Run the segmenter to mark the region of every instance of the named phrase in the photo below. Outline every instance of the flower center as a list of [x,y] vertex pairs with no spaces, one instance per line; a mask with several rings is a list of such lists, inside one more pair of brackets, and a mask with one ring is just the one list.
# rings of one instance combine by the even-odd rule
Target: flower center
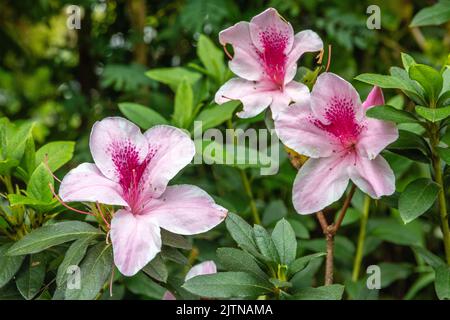
[[328,122],[328,124],[323,124],[319,119],[314,119],[313,122],[315,126],[325,131],[337,139],[342,144],[345,149],[354,148],[358,138],[364,126],[357,123],[354,111],[354,105],[351,99],[337,97],[333,97],[327,105],[325,113],[325,118]]
[[279,31],[273,28],[269,28],[259,34],[260,40],[263,46],[263,52],[257,52],[263,64],[265,71],[270,79],[282,89],[284,85],[285,69],[287,57],[284,51],[287,45],[289,37],[281,31]]
[[139,157],[139,153],[134,144],[129,141],[111,146],[113,150],[112,159],[119,178],[119,184],[122,188],[123,196],[134,213],[137,207],[142,187],[141,180],[144,173],[148,165],[155,154],[156,150],[150,148],[149,152],[143,161],[140,161]]

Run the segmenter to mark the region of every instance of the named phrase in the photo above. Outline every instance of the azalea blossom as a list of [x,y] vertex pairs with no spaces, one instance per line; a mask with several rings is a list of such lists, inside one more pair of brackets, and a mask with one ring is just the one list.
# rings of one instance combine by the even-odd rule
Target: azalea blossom
[[[207,261],[205,261],[194,266],[189,270],[185,277],[185,281],[186,281],[196,276],[201,275],[213,274],[217,273],[217,268],[215,262],[211,260]],[[167,290],[163,296],[162,300],[176,300],[176,298],[171,292]]]
[[392,194],[395,190],[395,178],[393,172],[387,162],[380,154],[383,149],[398,138],[398,131],[394,123],[368,118],[364,115],[371,106],[385,104],[381,88],[374,87],[365,102],[361,104],[358,92],[346,81],[333,73],[323,73],[317,79],[316,83],[311,92],[311,99],[291,106],[281,114],[275,122],[275,128],[279,137],[285,145],[299,153],[310,157],[298,172],[293,188],[293,203],[296,210],[302,214],[314,213],[323,209],[341,197],[345,191],[350,179],[365,193],[374,198]]
[[134,275],[160,252],[161,246],[160,228],[182,235],[190,235],[205,232],[216,226],[225,218],[227,211],[216,203],[204,190],[192,185],[181,185],[167,186],[168,182],[183,168],[190,163],[195,153],[194,143],[187,134],[176,128],[163,125],[153,127],[142,134],[139,128],[128,120],[117,117],[111,117],[95,123],[90,136],[90,149],[95,163],[84,163],[69,172],[62,181],[59,192],[60,197],[66,202],[81,201],[96,202],[124,207],[115,213],[112,219],[110,232],[113,248],[115,264],[123,275],[129,276]]
[[230,69],[239,77],[231,79],[220,88],[215,96],[216,103],[221,104],[233,100],[240,100],[243,105],[243,111],[236,114],[242,118],[249,118],[257,115],[270,106],[274,117],[292,101],[300,101],[309,97],[309,91],[306,86],[293,80],[297,71],[297,62],[303,53],[319,51],[324,47],[322,41],[316,33],[310,30],[301,31],[295,35],[291,24],[283,19],[274,8],[269,8],[262,13],[252,18],[250,22],[240,22],[220,32],[219,41],[224,47],[228,44],[233,45],[234,55],[229,64]]

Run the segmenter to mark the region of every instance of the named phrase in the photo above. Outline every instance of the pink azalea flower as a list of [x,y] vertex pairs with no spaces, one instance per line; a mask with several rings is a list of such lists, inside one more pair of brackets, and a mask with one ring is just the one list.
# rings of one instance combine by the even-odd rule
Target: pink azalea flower
[[167,186],[168,182],[183,168],[190,163],[195,153],[194,143],[187,134],[176,128],[169,126],[155,126],[142,134],[137,126],[123,118],[113,117],[95,123],[90,136],[90,148],[95,164],[85,162],[69,172],[62,181],[59,193],[62,200],[67,202],[80,201],[96,202],[124,207],[115,213],[111,223],[111,237],[114,255],[114,262],[123,275],[130,276],[135,274],[150,261],[154,258],[161,248],[160,228],[182,235],[190,235],[205,232],[216,226],[225,218],[227,211],[216,204],[206,192],[196,186],[188,185]]
[[[196,276],[201,275],[213,274],[217,273],[217,268],[215,262],[211,260],[209,261],[205,261],[194,266],[189,270],[185,278],[185,282],[186,281]],[[162,300],[176,300],[176,298],[171,292],[167,290],[164,294]]]
[[240,118],[248,118],[256,116],[270,105],[274,119],[280,110],[287,107],[290,102],[308,98],[310,92],[306,86],[293,80],[297,70],[297,61],[303,53],[308,52],[320,51],[323,46],[322,41],[316,33],[310,30],[301,31],[295,35],[292,26],[281,17],[275,9],[271,8],[252,18],[251,22],[240,22],[219,33],[219,41],[224,46],[231,44],[234,50],[234,56],[229,63],[229,67],[238,77],[230,80],[222,86],[216,94],[215,99],[216,103],[221,104],[231,100],[240,100],[243,104],[243,111],[237,114]]
[[300,169],[295,180],[293,188],[293,201],[295,209],[302,214],[318,212],[343,196],[350,179],[364,192],[374,198],[392,194],[395,190],[395,177],[387,162],[379,153],[388,145],[398,139],[398,132],[396,126],[392,123],[365,117],[366,110],[372,106],[384,104],[383,94],[380,88],[374,87],[365,102],[361,104],[358,92],[346,81],[333,73],[324,73],[319,76],[311,94],[310,101],[296,103],[283,112],[275,122],[275,128],[280,139],[291,149],[310,158]]

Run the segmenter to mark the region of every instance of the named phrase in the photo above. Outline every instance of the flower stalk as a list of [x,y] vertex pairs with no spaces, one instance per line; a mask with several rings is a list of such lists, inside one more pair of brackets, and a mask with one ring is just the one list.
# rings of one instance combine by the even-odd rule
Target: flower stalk
[[366,195],[364,199],[364,203],[363,212],[360,222],[360,226],[357,245],[356,253],[353,268],[352,277],[352,281],[356,282],[358,280],[360,272],[362,262],[366,233],[366,229],[369,215],[370,207],[370,197]]

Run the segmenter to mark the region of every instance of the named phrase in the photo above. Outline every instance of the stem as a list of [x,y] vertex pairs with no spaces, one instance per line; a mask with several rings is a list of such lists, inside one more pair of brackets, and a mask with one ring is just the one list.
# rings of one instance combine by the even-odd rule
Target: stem
[[14,190],[14,188],[12,184],[11,177],[8,175],[4,175],[2,179],[7,190],[8,194],[12,194],[15,193]]
[[[261,220],[258,212],[251,187],[251,185],[245,170],[241,169],[239,169],[244,189],[246,193],[250,200],[250,206],[253,218],[254,223],[257,224],[261,224]],[[231,119],[227,119],[227,125],[228,129],[230,129],[234,130],[233,125]],[[235,144],[236,142],[236,138],[233,132],[233,140]]]
[[241,178],[242,180],[245,191],[250,200],[250,206],[252,213],[253,219],[255,224],[261,224],[260,216],[259,215],[253,195],[251,188],[250,182],[246,173],[243,169],[240,169]]
[[327,253],[326,258],[326,264],[325,281],[325,285],[332,285],[333,283],[334,267],[334,235],[330,233],[326,233],[326,249]]
[[433,154],[432,153],[432,158],[434,173],[434,178],[435,182],[439,185],[439,193],[438,198],[440,219],[443,236],[443,240],[447,264],[450,265],[450,230],[448,221],[447,210],[447,206],[446,202],[444,185],[443,180],[441,168],[441,160],[436,149],[439,142],[439,129],[434,123],[432,127],[431,138],[431,142]]
[[358,238],[356,253],[353,268],[352,279],[355,283],[357,281],[359,276],[362,262],[364,247],[366,232],[366,228],[369,214],[370,206],[370,197],[366,195],[364,201],[363,214],[360,221],[360,228]]

